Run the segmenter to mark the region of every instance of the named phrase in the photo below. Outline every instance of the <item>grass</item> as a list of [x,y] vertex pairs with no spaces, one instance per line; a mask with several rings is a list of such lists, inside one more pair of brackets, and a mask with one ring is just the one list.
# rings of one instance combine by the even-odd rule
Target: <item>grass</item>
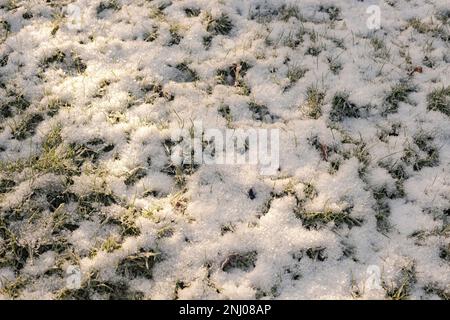
[[18,140],[21,141],[34,135],[36,129],[40,122],[42,122],[44,119],[42,115],[38,113],[29,113],[22,117],[22,119],[18,122],[13,124],[11,132],[13,137]]
[[439,256],[441,259],[445,261],[450,262],[450,244],[448,244],[440,247],[439,252]]
[[129,286],[124,280],[108,281],[104,281],[99,278],[98,272],[93,272],[82,284],[80,289],[64,289],[56,294],[55,298],[59,300],[89,300],[95,297],[102,297],[109,300],[141,300],[143,297],[143,293],[138,291],[129,290]]
[[0,179],[0,194],[8,193],[9,192],[14,188],[16,184],[13,180],[7,179]]
[[341,11],[339,7],[334,6],[330,5],[332,6],[320,6],[318,11],[321,12],[327,13],[329,17],[329,20],[332,21],[340,20],[339,16],[340,16]]
[[286,90],[290,88],[299,80],[305,76],[305,75],[308,71],[308,69],[297,65],[289,65],[288,68],[287,73],[286,75],[289,81],[289,84],[287,88],[285,88]]
[[433,167],[439,165],[439,152],[438,148],[434,144],[434,140],[433,136],[423,132],[419,132],[413,137],[413,141],[415,146],[412,144],[408,144],[404,151],[403,157],[401,159],[407,164],[412,165],[414,171],[419,171],[425,167]]
[[0,292],[10,298],[15,299],[19,297],[20,295],[21,290],[27,285],[28,281],[25,277],[21,276],[11,281],[7,281],[3,286],[3,288],[0,288]]
[[374,54],[376,58],[385,59],[389,59],[390,55],[389,51],[386,46],[384,41],[382,39],[374,37],[370,39],[370,43],[372,46],[374,50]]
[[394,113],[398,111],[399,105],[402,102],[408,102],[408,95],[413,92],[415,92],[415,87],[410,84],[406,82],[401,82],[391,87],[390,91],[385,98],[384,102],[385,108],[382,114]]
[[240,61],[226,68],[217,70],[216,73],[216,83],[220,84],[238,87],[242,87],[246,86],[245,81],[244,83],[244,78],[247,72],[251,67],[251,65],[244,61]]
[[117,0],[104,0],[100,2],[96,9],[97,16],[98,16],[104,12],[104,11],[109,10],[117,11],[121,9],[120,2]]
[[227,14],[223,13],[219,16],[218,17],[214,17],[209,13],[207,13],[205,18],[206,28],[207,32],[208,32],[214,35],[228,35],[231,31],[233,28],[233,24],[231,19]]
[[131,255],[127,257],[120,261],[117,269],[117,273],[127,278],[133,278],[140,277],[150,279],[152,279],[152,269],[155,264],[159,260],[160,253],[150,250],[148,251],[142,250],[136,254]]
[[424,286],[423,289],[426,294],[432,294],[437,295],[440,299],[445,300],[450,300],[450,288],[443,288],[442,286],[435,282],[433,282]]
[[79,55],[73,51],[68,54],[58,49],[54,53],[49,56],[41,60],[40,66],[44,72],[49,68],[52,67],[56,68],[61,69],[65,72],[70,75],[82,74],[87,68],[87,66]]
[[315,261],[319,261],[321,262],[326,260],[327,259],[327,255],[325,253],[326,248],[322,247],[317,247],[313,248],[308,248],[306,251],[306,255],[311,259]]
[[127,174],[127,177],[124,182],[126,184],[125,185],[129,186],[133,185],[138,181],[146,176],[147,176],[147,171],[146,169],[142,167],[139,167],[132,170],[132,171]]
[[196,17],[200,15],[201,11],[201,9],[194,7],[188,7],[190,8],[185,8],[184,11],[187,17]]
[[158,29],[158,28],[154,26],[151,30],[144,32],[143,36],[143,40],[146,42],[151,42],[155,41],[158,37],[159,36]]
[[327,57],[327,60],[330,70],[334,75],[338,75],[343,68],[342,64],[341,63],[338,59],[330,57]]
[[279,19],[285,22],[289,21],[292,17],[298,20],[303,20],[300,10],[297,6],[293,5],[289,5],[283,4],[278,10],[278,15]]
[[360,117],[360,108],[355,104],[349,101],[349,94],[342,92],[337,92],[333,97],[332,101],[332,105],[330,113],[330,119],[333,121],[341,121],[345,118],[349,117],[356,118]]
[[244,253],[234,253],[229,255],[222,261],[220,269],[225,272],[229,272],[234,269],[239,269],[247,272],[252,270],[256,264],[257,254],[256,250]]
[[354,226],[360,226],[363,221],[361,218],[357,218],[350,216],[351,211],[351,207],[341,211],[334,211],[327,209],[320,211],[307,211],[301,208],[296,209],[295,213],[296,217],[302,220],[303,226],[307,229],[319,229],[329,223],[333,223],[337,227],[344,225],[346,225],[350,228]]
[[181,41],[183,37],[180,32],[181,30],[180,26],[177,24],[172,24],[169,29],[170,37],[170,39],[167,45],[169,46],[178,45]]
[[257,104],[256,102],[252,101],[247,105],[252,113],[252,118],[257,121],[268,122],[268,123],[272,122],[274,118],[273,117],[270,113],[268,109],[265,105]]
[[179,82],[191,82],[198,81],[199,79],[199,77],[196,72],[189,67],[187,63],[181,63],[175,66],[175,67],[180,73]]
[[416,276],[415,263],[411,262],[400,270],[398,277],[389,285],[383,282],[383,286],[386,291],[386,296],[393,300],[404,300],[408,298],[411,292],[413,286],[416,282]]
[[324,101],[325,96],[325,92],[320,90],[320,89],[315,86],[311,86],[307,88],[306,97],[305,111],[307,116],[313,119],[318,119],[322,114],[322,108]]
[[434,111],[438,111],[444,114],[449,117],[450,117],[450,86],[446,86],[448,87],[444,87],[435,89],[427,95],[427,109],[430,110]]
[[120,249],[121,246],[119,242],[118,243],[116,237],[112,236],[109,236],[101,245],[101,250],[106,251],[104,252],[110,253],[116,250]]
[[226,120],[228,128],[231,124],[233,120],[233,117],[229,106],[227,105],[221,105],[218,109],[218,113]]

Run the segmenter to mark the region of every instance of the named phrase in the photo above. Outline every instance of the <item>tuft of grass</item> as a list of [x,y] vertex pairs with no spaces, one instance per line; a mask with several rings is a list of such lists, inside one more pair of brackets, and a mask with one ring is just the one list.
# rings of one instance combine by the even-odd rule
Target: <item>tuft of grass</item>
[[297,81],[304,77],[308,70],[309,69],[300,66],[294,65],[289,65],[288,68],[287,73],[286,75],[289,80],[289,84],[287,88],[285,89],[288,89],[292,87]]
[[169,29],[170,37],[171,37],[167,45],[169,46],[178,45],[181,41],[183,37],[180,32],[180,26],[177,24],[172,24]]
[[70,107],[70,104],[66,102],[59,99],[53,99],[47,103],[46,110],[47,115],[51,117],[55,116],[59,111],[61,108],[65,108]]
[[360,117],[360,111],[357,105],[349,101],[349,94],[343,92],[339,92],[334,95],[332,102],[332,107],[330,113],[330,119],[333,121],[342,121],[344,118],[349,117],[357,118]]
[[427,109],[429,110],[438,111],[450,117],[450,86],[446,87],[444,87],[435,89],[427,95]]
[[232,21],[228,15],[224,13],[223,13],[218,17],[214,17],[209,13],[207,13],[205,18],[206,22],[206,30],[214,35],[228,35],[231,31],[233,29],[233,25]]
[[42,115],[38,113],[31,113],[25,115],[20,121],[12,126],[12,136],[19,141],[24,140],[30,136],[34,135],[36,129],[40,122],[42,122],[44,119]]
[[215,79],[218,84],[233,86],[238,89],[238,94],[244,95],[248,96],[251,91],[248,85],[245,81],[244,78],[247,72],[251,67],[248,63],[244,61],[239,62],[234,64],[229,67],[222,69],[217,70]]
[[308,47],[305,53],[305,55],[317,56],[322,52],[322,48],[316,45]]
[[233,117],[229,106],[227,105],[221,105],[218,109],[218,113],[226,120],[227,124],[229,127],[233,120]]
[[278,10],[278,15],[279,19],[285,22],[289,21],[291,18],[295,18],[298,20],[303,20],[302,16],[298,7],[298,6],[293,5],[289,5],[283,4]]
[[147,175],[147,171],[146,169],[142,167],[138,167],[128,173],[127,177],[124,182],[127,186],[133,185],[138,181],[143,178]]
[[315,86],[311,86],[307,88],[306,97],[306,112],[307,116],[313,119],[318,119],[322,114],[322,108],[325,96],[325,92],[320,90]]
[[252,101],[247,105],[252,113],[252,118],[255,120],[264,122],[268,123],[272,123],[274,119],[274,117],[269,111],[268,107],[264,105],[258,104],[256,102]]
[[0,293],[1,293],[13,299],[19,298],[21,290],[26,286],[29,281],[25,278],[22,276],[20,276],[15,279],[11,281],[8,281],[4,286],[3,284],[3,288],[0,288]]
[[228,255],[225,259],[221,264],[221,270],[225,272],[229,272],[233,269],[239,269],[247,272],[253,269],[256,264],[257,254],[256,250],[244,253],[235,253]]
[[121,6],[118,0],[104,0],[100,2],[96,9],[97,16],[98,16],[107,10],[119,11],[121,8]]
[[437,147],[433,144],[434,137],[426,133],[420,132],[413,137],[413,142],[417,147],[411,144],[406,147],[402,159],[405,163],[412,165],[414,171],[420,171],[424,167],[433,167],[439,165],[439,151]]
[[371,44],[374,50],[376,58],[387,59],[391,56],[390,55],[389,51],[386,46],[383,40],[378,38],[375,38],[375,37],[370,40],[370,44]]
[[87,69],[87,65],[83,61],[79,55],[74,52],[70,52],[70,54],[67,54],[58,49],[51,55],[45,58],[41,61],[40,65],[43,71],[47,70],[49,67],[53,67],[61,69],[65,72],[72,75],[81,74]]
[[433,282],[428,284],[423,287],[424,292],[428,294],[432,294],[436,295],[443,300],[450,300],[450,288],[447,286],[446,288],[442,288],[437,282]]
[[198,81],[199,77],[196,72],[189,67],[187,63],[181,63],[175,66],[175,68],[179,71],[180,75],[177,80],[179,81],[177,82],[191,82]]
[[441,246],[439,250],[439,257],[445,261],[450,262],[450,242],[449,244]]
[[326,248],[324,247],[316,247],[312,248],[308,248],[306,251],[306,255],[311,259],[315,261],[319,261],[321,262],[326,260],[327,259],[327,255],[325,253]]
[[[8,95],[11,99],[8,103],[4,105],[5,106],[5,110],[10,110],[11,108],[15,110],[19,113],[28,109],[31,104],[30,101],[27,100],[24,95],[18,93],[13,91],[9,92],[8,91]],[[2,108],[3,109],[3,105]]]
[[306,183],[303,189],[303,191],[305,195],[306,198],[310,200],[314,199],[318,194],[317,189],[310,183]]
[[142,300],[144,295],[142,292],[130,290],[129,286],[124,280],[114,281],[103,281],[99,279],[98,272],[94,272],[84,281],[79,289],[64,289],[56,294],[55,298],[61,300],[90,300],[94,297],[100,296],[104,299],[113,300]]
[[354,226],[360,226],[363,221],[361,218],[357,218],[350,216],[352,207],[348,207],[347,209],[340,211],[334,211],[327,209],[323,211],[308,211],[301,209],[294,210],[296,217],[302,220],[303,226],[307,229],[319,229],[325,225],[331,222],[337,227],[339,227],[345,224],[350,228]]
[[386,107],[383,113],[385,114],[394,113],[398,111],[399,103],[402,102],[408,102],[408,95],[413,92],[415,92],[415,88],[408,83],[404,82],[400,82],[392,87],[388,94],[385,98],[384,103]]
[[194,7],[188,7],[190,8],[185,8],[184,11],[187,17],[196,17],[200,15],[201,11],[201,9]]
[[338,59],[330,57],[327,57],[327,61],[330,69],[331,71],[334,75],[338,75],[343,68],[342,64]]
[[328,14],[330,22],[331,21],[335,21],[340,20],[340,17],[341,9],[338,7],[332,5],[330,6],[320,6],[318,11],[321,12]]
[[394,282],[389,285],[383,282],[383,286],[386,292],[386,296],[394,300],[404,300],[408,298],[411,292],[412,287],[416,282],[416,276],[415,263],[411,262],[400,270],[398,277]]
[[158,37],[159,36],[158,32],[158,28],[155,26],[154,25],[152,29],[145,32],[144,32],[143,36],[143,40],[146,42],[151,42],[155,41]]
[[118,243],[115,237],[111,236],[110,236],[103,242],[101,246],[101,250],[105,251],[108,253],[110,253],[120,248],[121,247],[120,243]]
[[13,180],[7,179],[0,179],[0,194],[8,193],[9,192],[14,188],[16,184]]
[[117,273],[127,278],[132,278],[141,277],[149,279],[152,279],[152,269],[156,262],[158,262],[159,257],[160,253],[151,250],[147,251],[141,249],[137,254],[130,255],[119,262],[117,269]]

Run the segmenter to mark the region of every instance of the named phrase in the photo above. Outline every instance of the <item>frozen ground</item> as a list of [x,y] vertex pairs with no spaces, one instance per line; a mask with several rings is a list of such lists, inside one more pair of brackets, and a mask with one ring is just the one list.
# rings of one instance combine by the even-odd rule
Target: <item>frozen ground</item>
[[[0,298],[89,299],[301,299],[440,299],[450,298],[450,10],[447,0],[324,1],[206,0],[160,1],[130,0],[28,1],[0,0]],[[276,176],[261,176],[255,166],[202,165],[198,167],[178,167],[170,162],[170,131],[196,120],[211,128],[280,128],[280,170]],[[375,4],[381,8],[381,30],[368,30],[366,8]],[[73,289],[69,271],[81,267],[81,287]]]

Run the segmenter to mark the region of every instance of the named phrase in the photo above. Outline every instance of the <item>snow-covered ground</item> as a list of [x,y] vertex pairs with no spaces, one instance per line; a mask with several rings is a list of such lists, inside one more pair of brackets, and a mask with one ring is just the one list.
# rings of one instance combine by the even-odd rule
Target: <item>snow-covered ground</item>
[[[302,0],[93,0],[0,0],[0,298],[89,299],[446,299],[450,298],[450,10],[448,0]],[[206,128],[233,129],[263,128],[280,130],[280,167],[276,175],[262,175],[254,165],[221,165],[177,166],[171,162],[172,132],[199,120]],[[367,9],[373,4],[379,7],[381,28],[369,28]]]

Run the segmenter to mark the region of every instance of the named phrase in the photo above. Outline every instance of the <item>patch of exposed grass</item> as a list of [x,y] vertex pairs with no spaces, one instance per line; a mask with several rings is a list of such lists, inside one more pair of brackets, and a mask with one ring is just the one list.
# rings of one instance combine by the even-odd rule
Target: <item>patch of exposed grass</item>
[[127,176],[124,182],[127,186],[133,185],[138,181],[143,178],[147,175],[147,171],[146,169],[142,167],[137,167],[139,168],[136,168],[127,174]]
[[360,117],[360,108],[355,104],[349,101],[349,95],[343,92],[339,92],[334,95],[332,102],[332,107],[330,113],[330,119],[333,121],[341,121],[345,118],[349,117],[356,118]]
[[233,120],[233,117],[229,106],[227,105],[221,105],[218,109],[218,112],[226,121],[229,127]]
[[117,269],[117,273],[127,278],[132,278],[141,277],[149,279],[152,279],[152,269],[155,264],[159,260],[160,253],[150,250],[148,251],[142,250],[136,254],[131,255],[120,261]]
[[318,11],[321,12],[328,14],[330,22],[331,21],[342,20],[340,19],[340,15],[341,11],[340,8],[332,5],[330,6],[320,6]]
[[233,24],[231,19],[227,14],[223,13],[219,16],[218,17],[214,17],[209,13],[207,13],[205,18],[206,26],[206,30],[212,34],[215,35],[228,35],[231,31],[233,28]]
[[44,119],[42,115],[38,113],[29,113],[24,116],[19,122],[14,124],[11,129],[12,136],[16,139],[20,141],[30,137],[34,134],[37,127]]
[[146,42],[151,42],[155,41],[158,37],[159,36],[158,29],[156,26],[154,26],[150,29],[152,30],[145,31],[143,35],[143,40]]
[[228,255],[225,259],[221,264],[221,270],[228,272],[234,269],[239,269],[247,272],[253,269],[256,265],[257,253],[255,250],[250,252],[242,253],[235,253]]
[[181,63],[175,66],[175,68],[180,72],[179,77],[177,77],[177,81],[180,82],[193,82],[199,80],[199,77],[197,73],[189,67],[187,63]]
[[201,11],[201,9],[194,7],[188,7],[190,8],[185,8],[184,11],[187,17],[196,17],[200,15]]
[[252,101],[248,104],[250,110],[252,113],[252,118],[257,121],[260,121],[268,123],[272,123],[275,118],[274,117],[269,111],[268,107],[264,105],[258,104],[256,102]]
[[8,193],[9,192],[14,188],[16,184],[13,180],[7,179],[0,179],[0,194]]
[[61,300],[90,300],[99,296],[104,299],[113,300],[139,300],[143,299],[143,293],[138,291],[133,291],[129,289],[129,285],[123,280],[115,281],[102,281],[99,277],[97,272],[94,272],[84,281],[79,289],[64,289],[56,294],[55,298]]
[[432,294],[436,295],[443,300],[450,300],[450,289],[448,286],[445,288],[444,288],[436,282],[435,282],[427,284],[423,288],[424,292],[428,294]]
[[386,291],[386,296],[394,300],[404,300],[408,298],[411,292],[413,286],[416,282],[416,276],[415,263],[411,262],[400,270],[398,277],[391,284],[387,284],[383,281],[383,286]]
[[283,4],[278,10],[278,15],[279,19],[285,22],[289,21],[292,17],[298,20],[303,20],[299,9],[298,6],[293,5],[289,5]]
[[408,102],[408,95],[413,92],[415,92],[415,87],[405,82],[401,82],[393,86],[392,86],[390,91],[385,98],[384,102],[385,106],[384,114],[394,113],[398,111],[399,103],[404,102]]
[[286,75],[289,80],[289,84],[287,88],[285,88],[286,90],[290,88],[299,80],[304,77],[308,70],[308,69],[301,66],[295,65],[289,65],[288,68],[287,73]]
[[427,95],[427,109],[429,110],[438,111],[450,117],[450,86],[446,87],[444,87],[436,89],[435,89]]
[[404,154],[402,160],[407,164],[412,165],[414,171],[419,171],[425,167],[433,167],[439,165],[439,152],[438,148],[434,144],[434,139],[431,135],[424,133],[417,133],[413,138],[414,144],[418,147],[414,147],[414,145],[410,144],[404,149]]
[[119,11],[121,8],[120,2],[117,0],[102,0],[96,9],[97,16],[101,15],[103,12],[108,10]]
[[181,41],[183,37],[180,32],[180,27],[178,24],[174,24],[170,26],[169,31],[170,35],[170,39],[167,45],[169,46],[178,45]]
[[322,114],[322,108],[325,96],[325,92],[320,90],[320,89],[315,86],[311,86],[307,88],[306,97],[305,111],[307,116],[313,119],[318,119]]
[[295,212],[296,217],[302,220],[303,226],[307,229],[319,229],[327,224],[332,222],[337,227],[344,225],[346,225],[350,228],[354,226],[360,226],[364,220],[360,218],[350,216],[352,207],[346,209],[341,211],[334,211],[327,209],[320,211],[307,211],[301,208],[296,209]]
[[19,277],[11,281],[7,281],[5,285],[3,285],[3,288],[0,288],[0,293],[4,294],[4,295],[13,299],[19,298],[21,290],[27,285],[28,281],[25,277],[19,276]]

